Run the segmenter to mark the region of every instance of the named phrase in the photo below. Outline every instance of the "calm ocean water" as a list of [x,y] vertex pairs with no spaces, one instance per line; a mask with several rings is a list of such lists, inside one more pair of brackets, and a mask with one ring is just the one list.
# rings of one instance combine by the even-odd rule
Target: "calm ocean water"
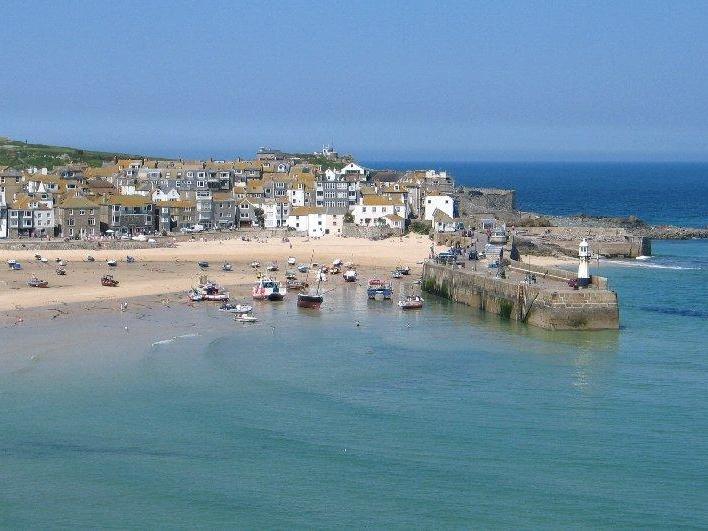
[[622,331],[558,334],[502,321],[469,308],[432,298],[421,312],[403,314],[390,304],[365,302],[362,288],[345,287],[331,293],[320,314],[299,312],[292,301],[257,308],[261,323],[239,327],[212,308],[148,310],[142,319],[116,313],[111,321],[89,316],[80,327],[56,321],[0,330],[0,527],[215,527],[282,528],[639,527],[708,527],[708,360],[705,346],[708,339],[708,245],[704,242],[655,242],[653,260],[601,265],[621,297]]
[[526,163],[394,162],[369,162],[367,166],[403,169],[418,168],[434,168],[448,171],[460,185],[517,189],[517,205],[519,209],[559,215],[583,213],[587,214],[620,216],[635,215],[652,224],[670,224],[695,227],[708,227],[708,163]]

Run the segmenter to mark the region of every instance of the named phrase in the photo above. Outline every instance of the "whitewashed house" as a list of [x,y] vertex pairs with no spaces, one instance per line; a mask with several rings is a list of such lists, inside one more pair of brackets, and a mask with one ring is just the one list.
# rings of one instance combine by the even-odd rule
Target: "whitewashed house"
[[324,208],[320,207],[297,207],[292,209],[287,221],[287,226],[298,232],[306,233],[310,237],[321,237],[327,235],[341,236],[344,223],[344,214],[331,212]]
[[170,189],[169,191],[165,192],[159,189],[158,189],[153,192],[152,197],[153,202],[162,201],[176,201],[181,199],[179,192],[175,189]]
[[409,212],[407,203],[403,203],[384,197],[376,195],[367,195],[362,197],[360,203],[351,207],[351,212],[353,216],[355,224],[362,226],[393,226],[392,224],[398,221],[387,216],[396,216],[402,218],[404,224],[408,216]]
[[424,200],[424,220],[433,222],[434,218],[434,214],[436,210],[439,210],[451,218],[455,218],[455,203],[453,197],[446,195],[427,195]]

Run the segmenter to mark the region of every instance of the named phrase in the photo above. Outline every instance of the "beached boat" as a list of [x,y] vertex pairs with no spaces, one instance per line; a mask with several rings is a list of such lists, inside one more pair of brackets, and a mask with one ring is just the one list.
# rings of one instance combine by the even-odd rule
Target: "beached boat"
[[289,269],[287,271],[286,269],[285,276],[286,280],[293,280],[297,279],[297,273],[295,270]]
[[391,273],[392,278],[397,279],[398,279],[402,278],[403,274],[397,269]]
[[260,262],[256,261],[252,261],[250,264],[251,267],[255,269],[260,267]]
[[62,267],[58,267],[56,270],[56,274],[62,276],[66,275],[66,270],[63,268]]
[[191,301],[196,302],[203,301],[204,299],[203,293],[202,293],[196,289],[191,289],[188,293],[188,297]]
[[301,273],[307,273],[309,270],[309,266],[305,264],[302,264],[297,266],[297,270]]
[[357,280],[357,273],[355,269],[351,268],[345,271],[343,277],[346,282],[356,282]]
[[333,267],[341,267],[343,263],[342,260],[338,259],[335,259],[332,264]]
[[281,286],[279,282],[271,278],[263,277],[257,282],[252,291],[252,296],[254,300],[268,300],[275,301],[282,300],[286,294],[287,288]]
[[132,256],[128,255],[127,257],[126,255],[126,263],[133,263],[135,262],[135,258]]
[[224,302],[229,300],[229,293],[222,290],[221,286],[216,283],[211,281],[208,281],[198,287],[198,289],[202,295],[202,300],[211,301],[217,301]]
[[47,288],[49,283],[45,280],[41,280],[35,276],[33,276],[28,282],[27,280],[27,284],[29,287],[42,288]]
[[296,264],[296,258],[291,256],[291,257],[288,258],[287,263],[287,264],[292,266]]
[[60,267],[66,267],[67,263],[63,260],[59,260],[58,263]]
[[233,270],[232,266],[229,262],[225,262],[222,267],[222,270],[225,272],[230,272]]
[[259,320],[255,317],[247,313],[241,313],[243,314],[238,314],[234,316],[234,321],[238,322],[247,323],[253,323],[258,321]]
[[316,309],[320,307],[323,301],[323,295],[317,292],[305,293],[299,293],[297,300],[297,306],[303,308],[307,308]]
[[94,262],[95,260],[95,258],[91,255],[87,255],[86,260],[89,262]]
[[197,264],[200,268],[204,269],[209,267],[209,262],[207,261],[198,261]]
[[288,279],[286,282],[286,288],[289,290],[297,291],[305,289],[308,287],[308,282],[294,279]]
[[251,305],[243,304],[224,304],[219,307],[219,311],[231,313],[237,313],[241,314],[248,313],[252,312],[253,308]]
[[402,310],[422,309],[424,300],[419,296],[408,296],[403,300],[398,301],[398,305]]
[[369,299],[378,300],[390,300],[393,294],[393,290],[390,284],[379,279],[370,279],[368,283],[367,291],[367,295]]
[[34,256],[36,260],[41,260],[42,256],[39,254],[35,254]]
[[48,263],[48,259],[45,257],[41,257],[40,260],[40,262],[44,263]]
[[267,271],[272,272],[278,271],[279,268],[276,262],[271,262],[266,268]]
[[397,266],[395,270],[401,274],[402,275],[409,275],[410,273],[410,267],[404,266]]
[[333,275],[336,275],[341,273],[341,271],[340,267],[336,266],[333,266],[333,267],[329,269],[329,273]]
[[105,275],[101,277],[101,282],[102,286],[110,287],[114,287],[118,286],[119,282],[119,281],[115,280],[112,275]]
[[110,267],[117,267],[118,264],[116,260],[107,260],[107,265]]

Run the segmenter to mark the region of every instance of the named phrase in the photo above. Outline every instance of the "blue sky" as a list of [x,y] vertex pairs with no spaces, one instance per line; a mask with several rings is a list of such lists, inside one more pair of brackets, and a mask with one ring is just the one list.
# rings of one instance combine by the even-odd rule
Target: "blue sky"
[[313,151],[332,139],[338,148],[369,160],[708,160],[708,2],[286,2],[21,2],[4,1],[0,44],[0,134],[33,141],[169,155],[226,157],[251,153],[261,145]]

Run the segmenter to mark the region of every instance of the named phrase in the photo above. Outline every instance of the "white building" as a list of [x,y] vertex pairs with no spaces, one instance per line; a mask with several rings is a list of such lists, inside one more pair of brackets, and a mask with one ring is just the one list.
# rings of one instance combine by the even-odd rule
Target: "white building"
[[311,207],[297,207],[292,209],[287,221],[287,226],[299,232],[307,233],[308,237],[319,237],[327,235],[341,236],[344,223],[344,214],[328,213],[325,208]]
[[153,192],[152,197],[153,202],[161,201],[180,200],[181,198],[179,193],[176,189],[172,189],[167,192],[162,192],[164,191],[158,189]]
[[451,218],[455,218],[455,208],[454,199],[448,195],[426,195],[424,202],[424,219],[427,221],[434,221],[434,214],[436,210],[439,210]]
[[252,202],[255,208],[259,208],[263,210],[264,216],[264,228],[274,229],[275,228],[286,227],[290,211],[290,204],[286,198],[278,198],[274,199],[268,199]]
[[354,218],[354,223],[361,226],[378,226],[382,225],[393,226],[395,219],[387,216],[396,216],[402,218],[403,222],[408,218],[408,203],[401,203],[385,197],[374,195],[367,195],[362,198],[360,203],[351,207],[351,212]]

